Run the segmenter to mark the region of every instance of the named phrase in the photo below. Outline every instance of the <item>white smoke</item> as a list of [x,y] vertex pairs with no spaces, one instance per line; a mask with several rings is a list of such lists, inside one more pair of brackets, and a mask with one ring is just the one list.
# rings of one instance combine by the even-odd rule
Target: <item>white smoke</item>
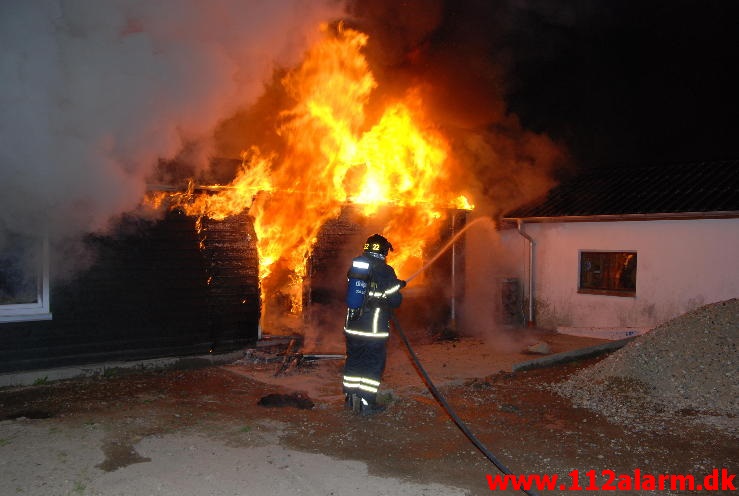
[[286,0],[139,0],[2,0],[0,8],[0,238],[6,230],[28,233],[44,228],[54,237],[64,237],[104,229],[112,217],[135,208],[143,197],[148,179],[160,159],[174,158],[186,143],[198,142],[202,157],[207,157],[207,145],[212,129],[232,112],[255,101],[276,67],[295,64],[318,30],[319,23],[337,19],[344,7],[336,1]]

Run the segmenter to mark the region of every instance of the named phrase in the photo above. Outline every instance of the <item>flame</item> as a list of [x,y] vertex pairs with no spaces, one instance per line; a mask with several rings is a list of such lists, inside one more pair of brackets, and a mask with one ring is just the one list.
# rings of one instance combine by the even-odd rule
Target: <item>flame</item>
[[192,186],[187,192],[170,195],[170,202],[184,209],[188,214],[221,219],[247,209],[254,222],[260,261],[259,273],[263,297],[276,291],[290,296],[293,312],[301,311],[302,281],[306,274],[306,261],[326,220],[337,218],[347,203],[355,204],[364,215],[370,216],[386,205],[402,207],[386,227],[384,234],[403,250],[394,251],[392,262],[399,274],[421,265],[425,245],[434,239],[448,208],[473,209],[473,205],[463,193],[451,189],[448,170],[449,144],[424,114],[420,91],[410,91],[402,100],[389,103],[375,123],[367,123],[367,108],[371,95],[378,85],[362,52],[368,41],[367,34],[341,26],[333,32],[324,27],[324,36],[307,53],[301,65],[283,77],[282,85],[296,104],[280,113],[278,133],[286,145],[280,154],[265,154],[255,145],[242,154],[243,166],[230,185],[211,187],[207,194],[196,194]]

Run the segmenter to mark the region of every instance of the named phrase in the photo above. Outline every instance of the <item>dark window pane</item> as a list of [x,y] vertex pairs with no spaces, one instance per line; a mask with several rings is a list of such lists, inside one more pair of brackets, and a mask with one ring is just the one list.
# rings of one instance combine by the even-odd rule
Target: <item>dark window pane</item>
[[580,252],[580,274],[579,289],[618,293],[634,294],[636,290],[637,253],[633,252]]
[[0,246],[0,305],[37,303],[38,299],[40,249],[38,241],[27,237],[15,235],[9,235],[4,237]]

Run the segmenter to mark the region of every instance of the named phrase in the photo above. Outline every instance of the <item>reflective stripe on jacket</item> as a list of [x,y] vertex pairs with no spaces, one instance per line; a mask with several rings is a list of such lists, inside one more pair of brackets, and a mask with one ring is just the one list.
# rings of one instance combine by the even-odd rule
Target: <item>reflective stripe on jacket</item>
[[[385,338],[389,336],[389,329],[383,329],[381,331],[379,324],[382,311],[381,307],[376,307],[371,310],[371,328],[367,330],[356,328],[360,326],[345,326],[344,331],[348,334],[373,338]],[[355,322],[351,322],[351,324],[355,324]]]
[[371,264],[371,280],[367,290],[367,296],[362,313],[356,320],[351,321],[347,318],[344,330],[347,334],[376,339],[388,338],[389,334],[389,325],[392,309],[397,307],[402,303],[401,282],[397,277],[393,268],[382,260],[361,256],[353,260],[353,267],[356,262]]

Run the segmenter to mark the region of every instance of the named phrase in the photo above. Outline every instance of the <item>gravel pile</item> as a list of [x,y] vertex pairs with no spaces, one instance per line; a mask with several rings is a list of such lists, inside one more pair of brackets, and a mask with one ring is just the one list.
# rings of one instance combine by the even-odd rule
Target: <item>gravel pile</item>
[[602,413],[617,423],[628,423],[636,427],[652,428],[651,422],[677,415],[690,415],[699,420],[736,432],[739,428],[736,416],[739,411],[739,377],[737,361],[737,339],[739,335],[739,300],[732,299],[701,307],[667,322],[636,338],[626,346],[592,366],[578,372],[562,383],[550,385],[551,389],[572,400],[574,405]]

